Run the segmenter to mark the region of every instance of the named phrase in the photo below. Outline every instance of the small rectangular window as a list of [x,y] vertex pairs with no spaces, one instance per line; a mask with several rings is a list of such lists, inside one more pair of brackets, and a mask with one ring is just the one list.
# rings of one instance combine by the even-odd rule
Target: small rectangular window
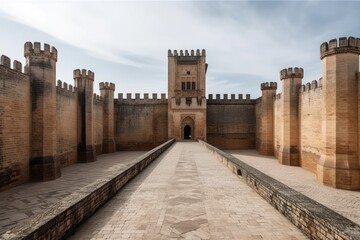
[[195,82],[192,82],[192,90],[195,90]]
[[191,89],[191,85],[190,84],[192,83],[188,82],[187,83],[187,90],[190,90]]
[[182,82],[181,85],[181,89],[184,90],[185,90],[185,82]]

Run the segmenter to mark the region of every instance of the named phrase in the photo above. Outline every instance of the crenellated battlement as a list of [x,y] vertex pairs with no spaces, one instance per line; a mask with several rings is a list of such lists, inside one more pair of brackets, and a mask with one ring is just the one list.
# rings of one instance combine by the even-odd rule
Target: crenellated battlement
[[39,42],[34,42],[34,44],[31,42],[26,42],[24,46],[24,55],[25,57],[32,56],[37,56],[48,57],[54,59],[56,62],[57,60],[57,49],[54,47],[50,47],[50,45],[46,43],[45,42],[44,47],[45,48],[41,49],[41,43]]
[[327,56],[334,55],[332,54],[347,53],[351,53],[360,54],[360,38],[355,38],[350,36],[349,38],[343,37],[339,38],[339,42],[337,39],[333,39],[328,42],[325,42],[321,44],[320,49],[320,59],[322,59]]
[[71,84],[67,84],[66,82],[62,82],[61,80],[57,80],[57,84],[56,88],[59,90],[70,92],[76,93],[77,92],[77,88],[72,86]]
[[250,94],[244,94],[246,95],[240,94],[222,94],[224,95],[218,94],[209,94],[207,100],[207,104],[251,104],[255,103],[256,101],[255,99],[251,99],[251,98]]
[[311,83],[309,82],[305,84],[304,84],[300,87],[300,91],[301,93],[305,92],[309,92],[310,90],[314,90],[318,88],[321,88],[322,86],[322,78],[320,78],[319,81],[315,80],[314,79]]
[[101,96],[96,94],[95,92],[93,95],[94,100],[98,101],[102,101],[102,97]]
[[177,50],[175,50],[172,52],[169,48],[168,53],[168,57],[186,57],[190,57],[199,56],[197,57],[204,56],[204,57],[206,56],[206,52],[205,49],[202,49],[201,53],[199,49],[196,50],[196,54],[194,50],[190,50],[190,54],[188,50],[183,51],[181,49],[179,54]]
[[93,72],[89,70],[83,69],[80,71],[80,69],[75,69],[73,72],[73,78],[76,79],[80,78],[84,78],[94,81],[94,72]]
[[303,68],[299,68],[297,67],[293,68],[289,67],[291,68],[286,68],[280,71],[280,78],[281,80],[291,78],[303,78],[304,74],[304,72]]
[[0,65],[2,65],[8,68],[16,71],[17,72],[23,73],[22,68],[22,63],[16,60],[13,61],[13,66],[11,69],[11,62],[10,58],[4,55],[1,55]]
[[115,85],[114,83],[104,82],[100,82],[99,85],[99,89],[102,90],[110,90],[115,91]]
[[277,83],[275,82],[264,82],[266,83],[261,83],[261,88],[262,92],[264,90],[276,90],[277,88]]
[[135,93],[135,98],[133,98],[131,93],[126,93],[126,98],[124,98],[124,94],[119,92],[117,101],[119,102],[128,103],[142,103],[161,102],[167,102],[166,94],[165,93],[161,93],[160,98],[158,98],[158,94],[153,92],[152,97],[153,98],[149,98],[149,93],[145,93],[143,94],[143,98],[141,98],[140,93]]

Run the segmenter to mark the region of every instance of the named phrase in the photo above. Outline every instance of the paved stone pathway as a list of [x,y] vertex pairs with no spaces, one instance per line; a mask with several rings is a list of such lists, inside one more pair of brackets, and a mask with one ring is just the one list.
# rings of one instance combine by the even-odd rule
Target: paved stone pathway
[[210,154],[201,144],[194,142],[177,142],[143,172],[133,180],[80,227],[70,239],[223,239],[307,239],[301,232],[241,180]]
[[144,151],[135,151],[127,152],[123,151],[110,154],[104,154],[97,157],[97,161],[91,163],[77,164],[66,167],[61,170],[62,176],[54,181],[30,183],[24,184],[5,191],[0,192],[0,235],[12,227],[19,223],[30,220],[35,214],[43,212],[49,208],[55,203],[81,188],[93,183],[100,178],[121,170],[139,156],[145,153]]
[[316,181],[316,175],[308,170],[298,167],[285,166],[278,163],[278,160],[273,157],[262,156],[255,150],[233,150],[228,152],[242,161],[292,188],[297,191],[318,202],[360,225],[360,192],[337,189],[323,185]]

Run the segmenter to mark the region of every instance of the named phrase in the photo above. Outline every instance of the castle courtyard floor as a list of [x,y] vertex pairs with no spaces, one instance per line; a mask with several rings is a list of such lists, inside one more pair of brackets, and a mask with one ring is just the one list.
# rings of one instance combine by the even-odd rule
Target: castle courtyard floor
[[307,239],[300,231],[248,186],[237,176],[233,174],[204,147],[200,143],[192,142],[177,142],[138,176],[128,184],[81,226],[75,232],[71,239],[220,239]]
[[0,240],[1,234],[16,225],[28,221],[38,213],[43,212],[52,207],[52,205],[69,195],[90,184],[94,183],[97,179],[115,172],[120,171],[133,161],[139,156],[145,153],[144,151],[122,151],[110,154],[104,154],[97,157],[97,161],[85,164],[75,164],[61,169],[61,177],[53,181],[43,182],[28,183],[0,192]]
[[[176,142],[158,158],[122,189],[81,226],[77,228],[71,239],[237,239],[307,239],[300,231],[255,192],[238,176],[234,174],[211,154],[202,144],[195,142]],[[38,213],[45,212],[62,199],[84,187],[92,184],[98,180],[114,173],[120,172],[145,152],[115,152],[117,153],[100,155],[96,162],[84,164],[76,164],[62,169],[62,177],[53,181],[38,183],[28,183],[0,192],[0,235],[16,225],[31,221]],[[299,167],[281,166],[274,157],[260,156],[256,150],[233,150],[228,152],[244,162],[351,220],[360,225],[360,192],[341,190],[327,187],[317,182],[314,174]]]
[[268,157],[260,155],[256,150],[233,150],[231,151],[225,151],[231,154],[245,163],[255,168],[269,176],[281,182],[291,188],[316,201],[360,225],[360,191],[353,191],[337,189],[323,185],[316,180],[316,175],[313,173],[301,167],[294,167],[282,165],[278,163],[278,160],[273,157]]

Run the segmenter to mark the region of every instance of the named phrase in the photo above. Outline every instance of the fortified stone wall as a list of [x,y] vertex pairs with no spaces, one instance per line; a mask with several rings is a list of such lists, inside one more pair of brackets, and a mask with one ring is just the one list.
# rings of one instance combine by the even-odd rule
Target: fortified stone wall
[[322,125],[321,127],[322,120],[321,111],[322,101],[321,103],[322,95],[322,81],[321,79],[318,81],[315,80],[310,83],[301,86],[300,90],[299,105],[300,133],[300,163],[301,167],[305,168],[315,173],[316,173],[317,165],[321,155],[321,147],[322,143],[320,140]]
[[239,94],[236,99],[235,94],[231,94],[229,99],[227,94],[224,94],[222,99],[220,98],[220,94],[216,94],[216,98],[214,99],[212,94],[210,94],[207,103],[207,109],[206,113],[207,123],[207,142],[221,149],[250,149],[255,148],[256,129],[255,106],[256,100],[250,99],[250,95],[246,93],[246,97],[244,100],[242,94]]
[[103,143],[103,101],[99,95],[94,94],[93,109],[93,133],[94,143],[96,150],[96,155],[99,155],[103,153],[102,145]]
[[[22,64],[14,60],[12,69],[10,59],[3,55],[0,64],[0,191],[29,181],[46,181],[55,179],[61,176],[61,168],[80,162],[88,162],[96,160],[95,153],[100,155],[103,151],[103,142],[107,143],[107,152],[114,152],[114,147],[109,143],[114,142],[113,108],[114,100],[113,93],[115,86],[111,83],[99,83],[104,95],[104,100],[93,93],[94,72],[76,69],[74,73],[75,87],[59,80],[56,82],[57,49],[46,44],[26,42],[24,48],[24,55],[26,59],[26,64],[22,73]],[[103,119],[104,114],[113,118],[105,123]],[[106,141],[104,137],[104,131],[106,135]]]
[[127,94],[126,99],[123,99],[123,94],[119,94],[117,99],[115,99],[114,113],[115,115],[115,136],[116,150],[145,150],[150,149],[164,142],[168,139],[168,102],[165,94],[161,94],[161,99],[158,99],[156,94],[153,94],[152,99],[149,99],[149,94],[144,94],[144,99],[140,99],[140,94],[135,94],[135,99],[131,97],[131,94]]
[[62,82],[58,79],[56,90],[56,113],[57,111],[56,120],[57,121],[56,128],[56,137],[57,135],[56,150],[57,157],[62,167],[68,166],[77,162],[77,148],[78,144],[77,131],[77,89],[72,86]]
[[6,56],[2,55],[0,65],[0,190],[6,189],[25,182],[29,180],[29,167],[30,145],[31,106],[30,85],[30,81],[29,76],[23,73],[22,64],[15,60],[11,69],[10,64],[11,66],[10,59]]

